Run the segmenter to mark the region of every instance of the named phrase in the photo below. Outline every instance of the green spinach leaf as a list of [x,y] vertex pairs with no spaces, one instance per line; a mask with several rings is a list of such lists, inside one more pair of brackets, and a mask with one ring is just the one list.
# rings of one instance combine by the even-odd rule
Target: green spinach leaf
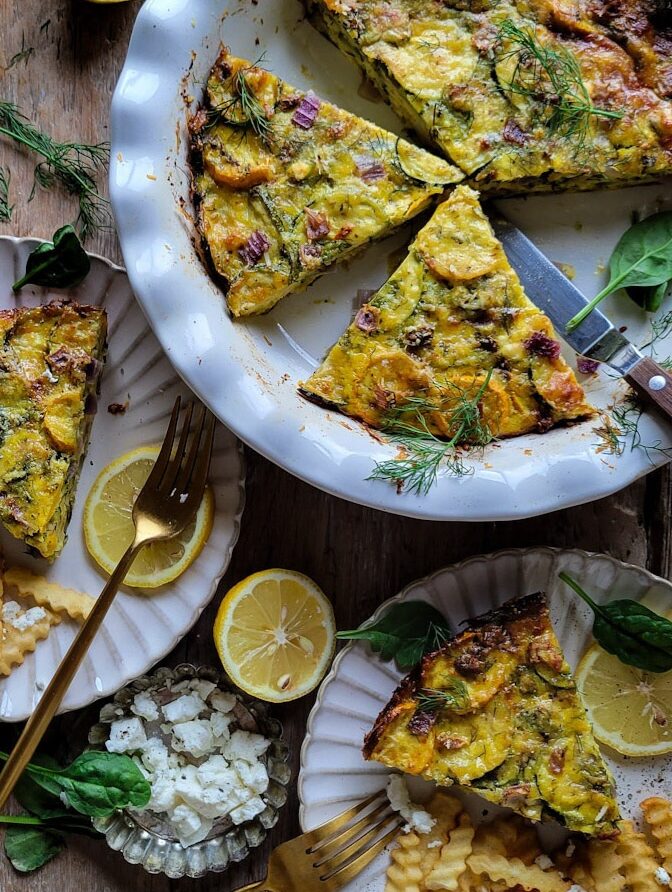
[[629,297],[638,305],[648,312],[657,312],[660,308],[671,283],[668,280],[656,286],[631,286],[626,289]]
[[602,605],[597,604],[568,573],[561,572],[559,576],[568,585],[589,605],[595,614],[593,634],[597,642],[608,652],[616,656],[622,662],[647,672],[662,673],[672,670],[672,621],[652,611],[641,603],[629,599],[615,600]]
[[[607,286],[567,323],[567,331],[573,331],[606,296],[621,288],[634,288],[658,289],[655,294],[649,291],[645,301],[654,309],[658,309],[666,291],[659,288],[672,279],[672,211],[665,211],[646,218],[630,227],[621,238],[615,248],[609,263],[610,277]],[[650,309],[642,303],[645,309]]]
[[71,224],[59,229],[53,236],[53,242],[44,242],[31,252],[27,261],[25,275],[14,283],[12,287],[15,293],[27,284],[64,288],[77,285],[85,278],[90,269],[90,260]]
[[6,828],[4,842],[5,852],[13,867],[18,871],[28,873],[41,867],[57,855],[65,847],[65,843],[60,834],[40,827],[15,825]]
[[380,654],[383,660],[395,659],[400,669],[407,670],[416,665],[425,654],[440,647],[453,634],[441,613],[424,601],[407,601],[395,605],[377,622],[356,630],[337,632],[337,638],[368,641],[373,651]]

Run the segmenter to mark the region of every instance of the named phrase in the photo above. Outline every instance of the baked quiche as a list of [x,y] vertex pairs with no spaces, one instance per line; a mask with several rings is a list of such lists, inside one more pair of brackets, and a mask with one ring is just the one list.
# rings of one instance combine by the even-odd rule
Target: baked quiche
[[507,806],[535,822],[550,816],[568,828],[593,836],[614,836],[619,815],[613,780],[602,758],[573,679],[551,624],[545,595],[539,593],[505,603],[501,608],[470,621],[465,629],[436,652],[425,656],[420,665],[403,681],[365,739],[364,757],[447,786],[457,784],[470,789],[495,804]]
[[391,133],[319,99],[314,93],[300,91],[259,66],[235,57],[223,48],[207,80],[205,103],[190,120],[192,180],[197,225],[205,258],[226,293],[229,308],[234,317],[264,313],[285,295],[304,288],[335,262],[342,260],[371,241],[389,234],[428,206],[449,185],[463,178],[457,168]]
[[460,168],[480,190],[500,194],[561,189],[586,189],[632,183],[672,172],[672,37],[668,8],[651,0],[559,0],[442,0],[305,0],[319,28],[360,65],[398,113],[426,140]]
[[357,311],[353,322],[311,377],[299,387],[306,397],[377,427],[384,427],[390,411],[422,402],[422,423],[436,436],[455,436],[456,409],[465,395],[472,398],[481,391],[480,412],[491,437],[506,437],[534,431],[542,432],[559,423],[585,418],[593,412],[571,369],[560,355],[560,347],[549,319],[527,298],[470,186],[458,186],[439,207],[411,244],[406,258],[379,291]]
[[53,559],[63,547],[80,469],[88,442],[105,352],[107,326],[105,309],[63,301],[32,308],[0,309],[0,518],[10,533],[46,558]]

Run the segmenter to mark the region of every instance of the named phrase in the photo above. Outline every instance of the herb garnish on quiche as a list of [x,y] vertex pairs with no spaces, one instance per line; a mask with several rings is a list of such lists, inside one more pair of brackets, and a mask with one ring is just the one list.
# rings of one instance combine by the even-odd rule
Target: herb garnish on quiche
[[547,0],[475,0],[469,3],[422,0],[306,0],[319,26],[346,54],[354,58],[403,119],[470,177],[471,184],[494,193],[583,189],[631,183],[672,173],[672,114],[669,42],[663,9],[642,0],[614,0],[610,3],[554,2]]
[[305,396],[376,427],[383,427],[391,409],[423,403],[422,423],[434,435],[451,438],[455,432],[455,408],[465,393],[471,396],[483,390],[479,400],[483,423],[491,437],[513,436],[533,431],[542,432],[559,423],[584,418],[594,413],[571,369],[560,355],[560,347],[549,319],[527,298],[471,188],[459,185],[415,238],[404,261],[377,293],[357,313],[353,322],[301,390]]
[[64,544],[78,477],[88,441],[105,352],[107,324],[105,310],[99,307],[79,305],[63,301],[32,308],[24,307],[0,310],[0,518],[11,534],[50,559],[57,555]]
[[422,211],[449,185],[462,179],[462,174],[453,166],[389,132],[318,98],[314,93],[298,90],[259,66],[233,56],[223,48],[208,78],[205,104],[191,119],[193,189],[202,248],[217,278],[226,288],[228,306],[234,316],[264,313],[286,294],[303,289],[327,268],[372,241],[385,236]]
[[493,611],[469,622],[466,628],[436,652],[425,656],[419,666],[401,683],[365,740],[364,757],[447,786],[455,784],[471,789],[495,804],[507,806],[534,821],[550,816],[572,830],[595,836],[611,836],[617,833],[618,810],[613,781],[602,758],[568,666],[551,625],[545,596],[540,593],[510,601]]

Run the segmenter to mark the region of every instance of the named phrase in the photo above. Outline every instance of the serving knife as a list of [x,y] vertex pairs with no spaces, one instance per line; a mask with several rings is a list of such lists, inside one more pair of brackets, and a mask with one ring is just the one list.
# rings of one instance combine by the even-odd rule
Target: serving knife
[[672,421],[672,376],[651,358],[643,355],[597,308],[575,329],[567,332],[567,323],[589,303],[584,296],[554,264],[513,224],[490,208],[490,218],[495,234],[502,244],[510,264],[516,272],[527,295],[551,320],[557,333],[580,355],[607,365],[630,384],[640,394],[654,404]]

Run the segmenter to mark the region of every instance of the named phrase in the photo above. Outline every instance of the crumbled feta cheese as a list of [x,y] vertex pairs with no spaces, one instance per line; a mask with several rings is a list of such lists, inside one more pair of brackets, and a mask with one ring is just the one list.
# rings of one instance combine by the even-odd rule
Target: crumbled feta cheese
[[179,802],[174,780],[172,773],[156,775],[151,782],[151,798],[146,808],[155,812],[167,812],[177,806]]
[[213,735],[218,739],[218,743],[220,746],[225,743],[230,739],[230,734],[229,727],[230,719],[227,715],[220,712],[213,712],[210,717],[210,723]]
[[210,755],[197,769],[197,774],[200,782],[205,785],[216,784],[222,782],[233,784],[236,776],[230,768],[226,759],[220,754]]
[[142,763],[150,772],[155,773],[163,772],[167,770],[169,766],[168,758],[169,756],[167,747],[159,737],[150,737],[141,752],[141,759]]
[[387,794],[392,808],[396,811],[407,821],[410,828],[421,834],[430,832],[436,822],[427,811],[411,802],[409,792],[403,777],[395,774],[390,776],[387,786]]
[[188,752],[196,758],[207,755],[212,749],[214,742],[210,722],[202,719],[179,723],[173,726],[171,744],[172,748],[178,752]]
[[553,865],[553,861],[549,856],[545,854],[541,854],[535,858],[535,863],[541,870],[545,871],[550,869]]
[[567,891],[568,892],[586,892],[586,890],[581,886],[577,884],[573,884]]
[[191,721],[196,718],[206,708],[206,704],[198,694],[190,693],[181,696],[175,700],[165,704],[162,708],[164,716],[168,722],[174,723]]
[[126,718],[117,720],[111,723],[110,728],[109,738],[106,742],[107,751],[119,753],[129,752],[142,749],[147,744],[147,739],[144,727],[140,719],[136,717],[131,718]]
[[159,719],[159,713],[157,704],[149,693],[145,692],[139,692],[134,698],[130,708],[134,714],[147,721],[155,721]]
[[427,849],[431,849],[440,847],[443,845],[443,841],[440,839],[435,839],[427,843]]
[[19,631],[25,631],[47,617],[46,611],[41,607],[34,607],[30,608],[24,612],[18,603],[14,601],[10,601],[3,604],[2,613],[2,621]]
[[239,759],[252,763],[256,762],[259,756],[263,755],[270,745],[270,741],[265,738],[261,735],[241,730],[236,730],[231,736],[230,740],[224,750],[224,755],[232,761]]
[[252,819],[265,810],[267,804],[259,797],[252,797],[230,812],[229,815],[234,824],[238,825],[243,823]]
[[189,685],[189,689],[195,692],[205,701],[216,688],[217,687],[216,683],[202,679],[192,679]]
[[669,874],[667,870],[663,867],[659,866],[656,870],[656,874],[655,874],[657,882],[662,886],[672,887],[672,879]]
[[235,760],[233,767],[243,785],[255,793],[264,793],[268,787],[269,781],[268,774],[264,765],[260,762],[251,764],[242,760]]
[[236,695],[217,690],[209,696],[209,702],[213,709],[223,713],[231,712],[236,704],[237,700]]
[[182,804],[175,807],[169,814],[173,826],[180,842],[183,847],[187,847],[201,841],[206,838],[212,827],[212,820],[201,817],[191,808],[187,805]]

